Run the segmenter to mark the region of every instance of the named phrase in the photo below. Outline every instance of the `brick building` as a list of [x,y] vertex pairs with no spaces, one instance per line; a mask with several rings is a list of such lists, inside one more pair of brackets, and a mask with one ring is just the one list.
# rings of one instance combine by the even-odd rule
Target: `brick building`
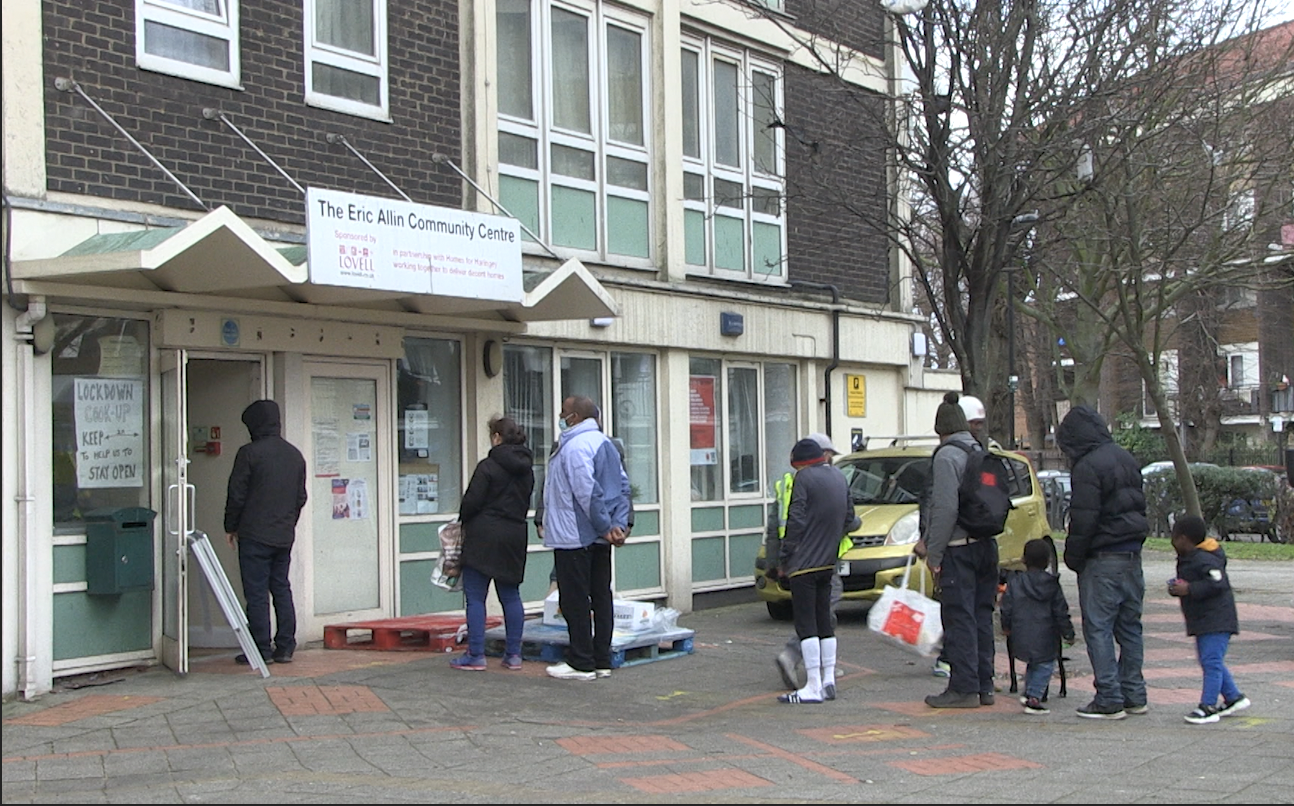
[[[933,420],[909,337],[916,327],[899,263],[882,234],[859,227],[840,199],[882,223],[892,203],[881,130],[890,84],[886,18],[877,3],[844,6],[832,30],[852,52],[849,92],[869,98],[877,116],[852,116],[822,100],[843,85],[819,72],[794,24],[794,0],[761,16],[735,1],[659,0],[621,5],[595,0],[373,0],[359,3],[198,0],[14,0],[3,5],[5,272],[3,323],[3,693],[38,697],[58,676],[157,661],[183,672],[190,647],[234,647],[211,590],[182,547],[201,533],[220,536],[225,480],[245,433],[238,416],[250,400],[273,397],[285,410],[285,435],[306,453],[311,481],[292,568],[301,641],[318,640],[326,623],[461,609],[461,598],[430,586],[438,526],[453,517],[470,472],[488,448],[485,421],[504,412],[527,427],[541,479],[562,396],[586,393],[602,406],[604,429],[624,440],[638,519],[630,542],[615,553],[615,587],[622,597],[660,599],[686,613],[695,594],[749,585],[770,491],[797,436],[820,429],[847,445],[852,432],[913,433]],[[128,572],[99,583],[96,560],[126,511],[147,534]],[[522,597],[536,610],[547,589],[551,556],[534,537]],[[216,540],[217,557],[237,590],[236,558]]]

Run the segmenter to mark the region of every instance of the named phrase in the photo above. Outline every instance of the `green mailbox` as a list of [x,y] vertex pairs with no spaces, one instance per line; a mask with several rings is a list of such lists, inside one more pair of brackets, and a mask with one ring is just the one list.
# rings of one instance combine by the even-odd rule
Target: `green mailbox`
[[86,514],[86,571],[87,593],[93,595],[112,595],[129,591],[150,590],[154,583],[154,560],[153,521],[157,513],[150,509],[139,507],[98,509]]

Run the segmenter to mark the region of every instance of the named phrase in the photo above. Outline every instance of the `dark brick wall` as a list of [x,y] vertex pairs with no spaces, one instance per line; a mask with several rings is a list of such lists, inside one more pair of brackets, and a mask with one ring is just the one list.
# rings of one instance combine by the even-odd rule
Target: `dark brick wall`
[[786,10],[798,26],[828,41],[840,43],[848,48],[879,59],[883,57],[884,26],[886,13],[876,0],[788,0]]
[[787,65],[785,83],[785,112],[786,116],[789,280],[835,284],[845,298],[881,305],[893,299],[888,266],[888,243],[885,235],[886,205],[884,103],[881,97],[855,87],[843,86],[830,77]]
[[440,152],[459,162],[462,137],[457,3],[452,0],[392,0],[388,1],[389,95],[390,124],[306,106],[301,2],[244,1],[241,8],[242,92],[139,69],[135,63],[135,4],[130,0],[46,0],[43,7],[48,189],[193,209],[197,206],[80,97],[54,88],[55,78],[70,77],[211,208],[227,205],[240,215],[300,223],[304,221],[304,197],[222,122],[202,119],[203,107],[216,107],[300,184],[391,197],[394,191],[343,146],[326,143],[327,133],[341,134],[416,202],[460,207],[462,181],[447,168],[431,163],[430,154]]

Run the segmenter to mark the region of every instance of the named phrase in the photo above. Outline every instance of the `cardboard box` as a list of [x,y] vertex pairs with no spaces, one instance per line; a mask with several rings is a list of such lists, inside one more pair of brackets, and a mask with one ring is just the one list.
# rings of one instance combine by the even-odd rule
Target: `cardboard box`
[[[615,599],[614,604],[615,629],[631,632],[643,632],[651,629],[655,606],[654,603]],[[544,601],[542,624],[554,626],[566,626],[566,622],[561,613],[558,601],[558,594],[555,590]]]

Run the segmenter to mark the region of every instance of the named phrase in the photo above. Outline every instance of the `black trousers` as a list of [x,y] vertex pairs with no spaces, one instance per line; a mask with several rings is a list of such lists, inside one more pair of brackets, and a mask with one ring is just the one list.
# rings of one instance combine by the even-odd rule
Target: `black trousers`
[[797,637],[801,640],[812,637],[829,638],[834,636],[835,617],[833,612],[831,598],[834,569],[830,568],[794,575],[790,579],[793,615]]
[[584,672],[611,668],[611,640],[614,627],[614,610],[611,586],[612,567],[611,563],[612,547],[603,541],[578,549],[558,549],[553,552],[560,607],[567,624],[569,639],[566,662],[573,668]]
[[952,668],[948,688],[959,693],[992,693],[994,689],[994,654],[995,650],[993,616],[998,580],[998,549],[995,539],[980,539],[963,546],[951,546],[946,549],[942,562],[939,582],[943,635],[943,656]]
[[[246,604],[245,608],[249,632],[263,656],[268,657],[275,651],[290,654],[296,649],[296,617],[289,576],[292,547],[275,547],[253,540],[239,539],[237,543],[240,573]],[[272,596],[276,627],[272,646],[270,626],[270,600]]]

